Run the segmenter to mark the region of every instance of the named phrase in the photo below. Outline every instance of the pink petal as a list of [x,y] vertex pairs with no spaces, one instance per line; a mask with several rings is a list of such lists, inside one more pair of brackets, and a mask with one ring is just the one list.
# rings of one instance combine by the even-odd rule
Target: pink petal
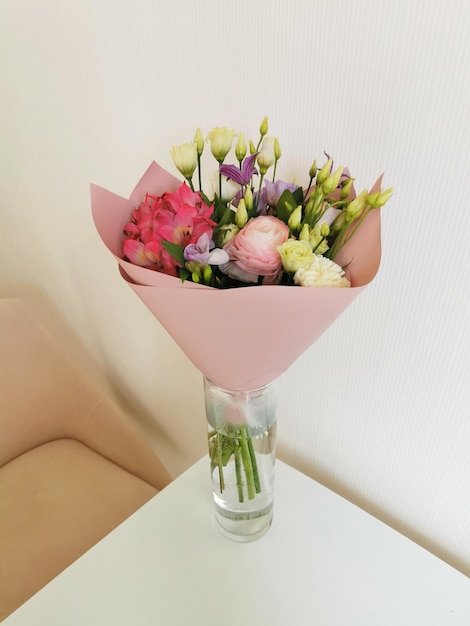
[[130,239],[126,239],[123,243],[123,250],[126,257],[128,258],[130,262],[140,266],[147,267],[149,263],[145,253],[145,248],[144,244],[136,240]]

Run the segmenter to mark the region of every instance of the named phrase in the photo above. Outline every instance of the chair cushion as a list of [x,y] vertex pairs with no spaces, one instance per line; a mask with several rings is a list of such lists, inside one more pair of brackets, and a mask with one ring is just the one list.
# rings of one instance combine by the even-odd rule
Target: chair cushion
[[0,621],[14,610],[123,521],[158,492],[154,487],[123,469],[76,440],[60,439],[41,445],[14,459],[0,469]]

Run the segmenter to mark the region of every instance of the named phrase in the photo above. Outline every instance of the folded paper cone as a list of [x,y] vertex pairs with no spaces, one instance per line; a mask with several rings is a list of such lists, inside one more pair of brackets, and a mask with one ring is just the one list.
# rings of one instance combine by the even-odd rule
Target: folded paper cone
[[[217,385],[234,390],[248,390],[264,385],[280,375],[321,335],[361,292],[377,273],[381,254],[379,209],[369,214],[355,235],[342,250],[335,260],[341,264],[348,264],[347,274],[353,286],[346,288],[282,286],[250,286],[233,289],[219,289],[203,286],[158,272],[136,266],[122,259],[123,228],[129,221],[133,208],[139,205],[146,193],[160,195],[165,191],[175,191],[182,183],[153,162],[128,200],[94,185],[91,188],[92,208],[95,224],[102,240],[119,262],[121,275],[199,370]],[[380,178],[370,192],[380,189]]]

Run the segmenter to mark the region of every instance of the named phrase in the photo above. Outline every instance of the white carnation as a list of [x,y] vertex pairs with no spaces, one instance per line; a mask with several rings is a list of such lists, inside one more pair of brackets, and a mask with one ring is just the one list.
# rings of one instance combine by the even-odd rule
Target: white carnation
[[294,281],[297,285],[309,287],[319,286],[330,287],[350,287],[350,282],[346,277],[342,267],[326,257],[316,254],[311,263],[304,267],[300,267],[296,272],[294,276]]

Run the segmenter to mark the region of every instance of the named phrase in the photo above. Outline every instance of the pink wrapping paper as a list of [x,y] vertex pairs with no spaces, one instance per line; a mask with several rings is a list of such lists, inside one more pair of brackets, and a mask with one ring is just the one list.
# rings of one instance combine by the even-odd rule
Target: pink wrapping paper
[[[380,215],[378,208],[369,214],[355,235],[334,260],[341,264],[349,264],[347,271],[352,286],[348,288],[312,288],[293,286],[251,286],[221,290],[186,281],[134,265],[122,259],[122,230],[129,221],[133,208],[139,205],[147,192],[160,195],[165,191],[175,191],[182,182],[153,162],[137,185],[128,200],[95,185],[91,185],[92,218],[103,241],[119,263],[121,275],[199,370],[217,385],[234,390],[247,390],[266,384],[280,375],[325,331],[361,292],[377,273],[381,258]],[[370,192],[380,190],[380,177]]]

